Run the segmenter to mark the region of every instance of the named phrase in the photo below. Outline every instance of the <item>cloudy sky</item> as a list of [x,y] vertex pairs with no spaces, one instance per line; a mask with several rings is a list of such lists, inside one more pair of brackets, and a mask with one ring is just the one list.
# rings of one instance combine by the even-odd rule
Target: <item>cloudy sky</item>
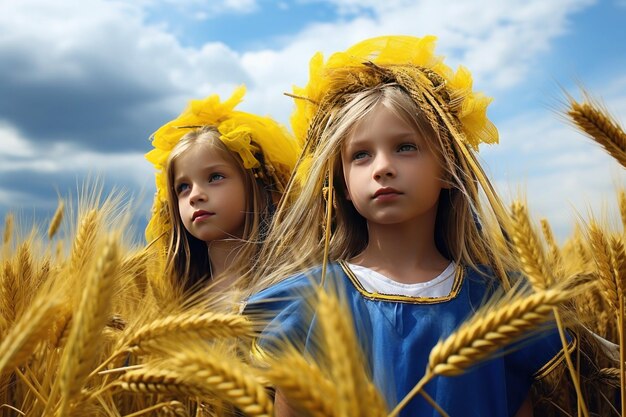
[[57,195],[74,195],[87,176],[103,178],[105,190],[125,189],[137,200],[135,225],[140,234],[147,219],[154,189],[152,168],[142,157],[150,149],[149,134],[182,111],[188,100],[216,93],[226,96],[239,84],[247,84],[248,93],[240,109],[273,116],[286,125],[293,103],[281,93],[306,82],[309,58],[319,49],[327,55],[365,38],[385,34],[438,35],[438,51],[452,68],[462,63],[473,71],[476,88],[495,98],[489,113],[501,132],[501,145],[480,150],[485,166],[506,199],[525,192],[535,217],[547,217],[561,238],[568,236],[577,214],[600,208],[604,201],[613,204],[616,179],[623,181],[623,172],[612,159],[567,124],[557,112],[563,109],[563,89],[580,98],[578,86],[583,85],[604,103],[622,124],[626,119],[626,41],[622,29],[626,21],[626,0],[467,0],[463,1],[415,0],[303,0],[281,1],[257,0],[56,0],[0,0],[0,219],[9,211],[16,212],[23,223],[35,221],[45,225],[57,205]]

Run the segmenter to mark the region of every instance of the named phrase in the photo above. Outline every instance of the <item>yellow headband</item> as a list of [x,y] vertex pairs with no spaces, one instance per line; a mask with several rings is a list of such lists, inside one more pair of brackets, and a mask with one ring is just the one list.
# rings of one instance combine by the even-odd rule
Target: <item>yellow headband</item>
[[[242,86],[237,88],[229,99],[221,103],[218,95],[212,95],[202,100],[192,100],[186,109],[178,117],[159,128],[153,135],[152,145],[155,148],[146,154],[146,159],[152,163],[156,169],[156,193],[152,210],[152,216],[146,229],[146,239],[151,241],[171,232],[171,223],[167,207],[167,194],[166,163],[172,150],[184,135],[188,133],[190,128],[200,128],[204,126],[213,126],[219,131],[221,140],[229,150],[239,155],[246,169],[258,169],[262,180],[271,182],[278,187],[285,187],[299,154],[299,147],[283,126],[269,118],[234,110],[235,106],[242,101],[246,88]],[[263,167],[256,156],[262,153]],[[273,178],[263,178],[263,171]]]
[[498,131],[486,115],[487,107],[492,99],[472,90],[472,75],[466,68],[460,66],[456,73],[443,63],[443,57],[434,55],[436,37],[385,36],[365,40],[351,47],[344,52],[335,53],[324,63],[322,54],[318,53],[311,59],[309,81],[305,88],[293,87],[296,100],[296,109],[291,119],[292,127],[298,139],[305,143],[305,138],[313,133],[311,129],[322,112],[327,113],[332,106],[337,104],[339,95],[388,82],[394,82],[405,88],[421,108],[426,104],[440,117],[452,124],[461,140],[476,151],[480,143],[498,143]]

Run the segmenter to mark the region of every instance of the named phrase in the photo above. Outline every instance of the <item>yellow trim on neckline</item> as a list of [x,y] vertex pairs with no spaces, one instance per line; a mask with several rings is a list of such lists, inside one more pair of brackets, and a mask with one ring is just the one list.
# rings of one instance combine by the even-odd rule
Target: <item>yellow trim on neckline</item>
[[373,300],[395,302],[418,304],[433,304],[445,302],[455,298],[459,292],[465,275],[464,273],[464,268],[457,265],[454,280],[451,291],[447,296],[439,297],[417,297],[401,295],[374,293],[368,291],[363,287],[354,273],[349,267],[343,259],[339,264],[347,275],[354,286],[365,298]]

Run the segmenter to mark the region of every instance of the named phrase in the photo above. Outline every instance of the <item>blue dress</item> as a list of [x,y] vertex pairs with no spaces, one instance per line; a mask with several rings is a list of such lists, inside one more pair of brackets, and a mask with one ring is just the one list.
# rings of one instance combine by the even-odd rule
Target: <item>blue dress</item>
[[[494,289],[494,280],[482,273],[466,268],[458,268],[451,293],[447,297],[425,298],[367,293],[346,263],[329,263],[325,283],[326,288],[332,287],[345,301],[351,312],[358,339],[365,356],[371,377],[392,409],[415,385],[425,373],[430,351],[440,339],[447,337],[487,299]],[[463,375],[452,377],[435,377],[424,387],[429,395],[452,417],[497,417],[514,416],[526,397],[534,380],[543,377],[562,360],[562,347],[557,331],[551,329],[508,348],[494,357],[473,367]],[[306,298],[313,296],[321,271],[319,267],[291,277],[249,298],[244,313],[256,319],[265,319],[261,337],[255,346],[266,354],[278,354],[281,345],[276,340],[286,340],[314,355],[317,348],[315,319]],[[401,412],[401,416],[438,417],[439,413],[418,394]]]

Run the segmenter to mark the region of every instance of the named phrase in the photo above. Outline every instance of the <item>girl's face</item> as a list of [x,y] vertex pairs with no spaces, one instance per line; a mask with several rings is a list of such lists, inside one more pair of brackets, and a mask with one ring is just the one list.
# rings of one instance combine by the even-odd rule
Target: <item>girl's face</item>
[[181,220],[188,232],[198,239],[207,242],[231,238],[241,238],[244,230],[246,205],[244,176],[233,161],[225,157],[223,153],[206,145],[193,147],[178,157],[174,162],[173,170],[174,186]]
[[424,219],[434,224],[440,192],[444,185],[442,168],[437,158],[432,152],[422,136],[414,128],[383,105],[379,104],[355,128],[342,147],[341,155],[347,198],[351,200],[357,211],[371,224],[399,224],[420,219]]

